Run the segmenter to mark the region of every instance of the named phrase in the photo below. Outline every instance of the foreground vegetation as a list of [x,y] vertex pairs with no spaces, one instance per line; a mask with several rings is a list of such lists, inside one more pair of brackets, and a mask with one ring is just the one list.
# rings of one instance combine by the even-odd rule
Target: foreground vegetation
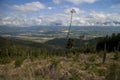
[[15,64],[17,62],[13,61],[11,63],[4,65],[0,65],[0,80],[35,80],[120,80],[120,63],[120,59],[116,60],[114,60],[114,53],[108,53],[107,55],[107,59],[105,64],[102,63],[102,56],[104,55],[98,54],[81,54],[77,55],[70,53],[68,56],[64,57],[57,56],[41,57],[37,58],[32,60],[28,58],[23,61],[21,65],[21,66],[18,67],[19,61]]
[[69,49],[64,49],[64,47],[57,46],[45,44],[30,42],[31,41],[13,40],[0,37],[0,80],[47,80],[120,80],[120,43],[120,36],[118,33],[117,35],[113,34],[112,36],[107,36],[103,38],[99,39],[99,41],[98,41],[93,44],[86,42],[82,47],[74,46],[73,48],[73,40],[68,42],[71,42],[67,44],[68,48]]

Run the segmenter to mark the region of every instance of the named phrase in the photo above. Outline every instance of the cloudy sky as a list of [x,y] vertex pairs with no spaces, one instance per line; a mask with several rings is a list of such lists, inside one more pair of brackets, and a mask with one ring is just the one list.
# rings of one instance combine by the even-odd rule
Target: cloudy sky
[[71,9],[75,9],[76,11],[73,16],[73,25],[76,26],[120,26],[120,0],[0,0],[0,26],[37,26],[42,25],[49,26],[53,25],[58,26],[68,26],[70,21],[70,11]]

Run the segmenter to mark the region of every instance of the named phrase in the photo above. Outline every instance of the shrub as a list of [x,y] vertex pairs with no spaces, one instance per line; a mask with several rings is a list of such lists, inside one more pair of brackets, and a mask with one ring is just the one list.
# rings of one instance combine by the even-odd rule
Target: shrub
[[120,65],[116,63],[115,63],[111,65],[110,65],[108,73],[106,77],[107,80],[120,80]]
[[80,74],[77,70],[73,69],[70,70],[71,76],[69,79],[70,80],[81,80]]
[[53,68],[58,68],[56,67],[60,64],[60,60],[58,60],[54,58],[50,61],[52,62],[50,66],[51,70]]
[[117,60],[119,59],[119,53],[116,49],[115,51],[114,58],[112,59]]
[[97,72],[99,76],[105,76],[107,72],[105,69],[98,69]]
[[88,61],[93,62],[95,61],[96,55],[92,54],[90,54],[88,58]]
[[19,58],[17,59],[16,60],[14,64],[15,64],[15,67],[20,67],[23,62],[24,58]]
[[11,62],[12,60],[8,57],[4,58],[0,58],[0,63],[2,64],[6,64]]
[[80,54],[76,53],[73,58],[74,61],[78,61],[79,59],[79,55]]

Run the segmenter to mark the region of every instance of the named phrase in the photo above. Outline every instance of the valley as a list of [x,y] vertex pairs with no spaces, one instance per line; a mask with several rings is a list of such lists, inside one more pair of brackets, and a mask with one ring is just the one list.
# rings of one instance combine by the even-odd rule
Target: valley
[[[68,30],[68,27],[66,26],[42,26],[38,27],[40,26],[26,27],[8,27],[0,26],[0,36],[4,37],[15,38],[25,40],[37,42],[43,43],[49,40],[51,40],[57,38],[66,38]],[[113,33],[119,33],[120,29],[120,27],[108,26],[104,27],[96,26],[74,26],[71,28],[71,32],[70,35],[73,39],[74,38],[80,39],[82,35],[83,36],[85,37],[82,39],[87,40],[92,39],[100,37],[103,37],[107,35],[111,35]]]

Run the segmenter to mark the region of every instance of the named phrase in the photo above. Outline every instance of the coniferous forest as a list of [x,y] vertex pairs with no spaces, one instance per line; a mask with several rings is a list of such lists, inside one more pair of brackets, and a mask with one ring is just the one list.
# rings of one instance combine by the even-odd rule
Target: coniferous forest
[[114,33],[110,36],[107,35],[106,37],[100,39],[97,44],[96,48],[98,51],[103,50],[104,50],[104,45],[106,45],[106,49],[109,53],[110,52],[117,50],[120,51],[120,33],[118,34],[114,34]]

